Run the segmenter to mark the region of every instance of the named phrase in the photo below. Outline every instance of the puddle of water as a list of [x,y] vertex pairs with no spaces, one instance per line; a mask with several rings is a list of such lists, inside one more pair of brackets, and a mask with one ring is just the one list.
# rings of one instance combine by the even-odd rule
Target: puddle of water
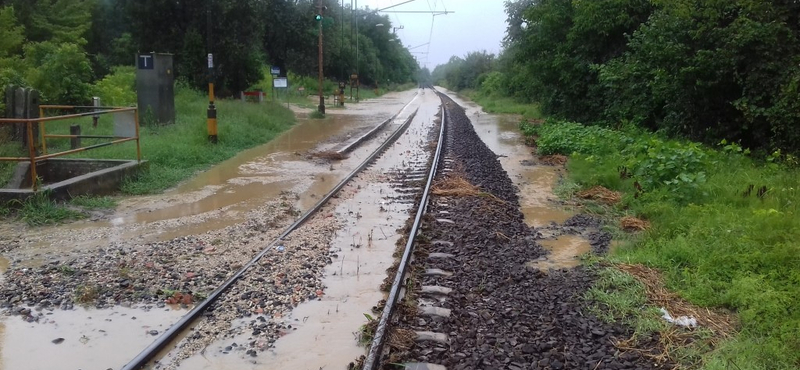
[[554,240],[544,240],[540,242],[550,253],[544,259],[528,262],[526,266],[542,270],[577,267],[580,263],[579,256],[589,252],[591,248],[589,241],[580,236],[570,235],[563,235]]
[[[0,318],[0,341],[2,345],[2,352],[0,356],[0,370],[29,369],[95,369],[120,368],[143,348],[152,342],[156,337],[147,332],[155,329],[160,333],[168,327],[170,323],[178,320],[187,311],[167,309],[155,309],[148,311],[130,308],[116,307],[111,310],[98,310],[78,308],[72,311],[54,311],[42,317],[39,323],[27,323],[18,316],[8,316]],[[64,338],[60,344],[53,343],[59,338]]]
[[557,198],[552,189],[555,187],[561,175],[560,168],[548,166],[517,166],[509,164],[507,168],[513,168],[517,175],[512,178],[520,190],[520,203],[521,211],[525,217],[526,224],[533,227],[541,227],[549,225],[553,222],[561,224],[574,214],[553,203]]
[[[173,190],[164,194],[167,196],[194,192],[209,186],[219,187],[213,194],[192,203],[182,203],[152,211],[125,217],[125,222],[145,223],[194,215],[208,212],[232,205],[243,204],[246,209],[261,203],[257,200],[276,197],[281,191],[297,190],[301,193],[314,182],[313,174],[319,171],[321,165],[315,164],[299,155],[309,151],[322,141],[339,134],[343,129],[358,120],[348,116],[331,116],[323,120],[307,120],[267,144],[241,153],[233,158],[213,167]],[[380,120],[376,117],[368,117],[367,122]],[[338,174],[343,177],[344,172]]]
[[0,256],[0,283],[1,283],[6,280],[5,279],[5,272],[9,269],[10,265],[10,260],[3,256]]
[[[406,100],[395,99],[393,103],[365,107],[355,114],[330,115],[328,119],[303,122],[271,143],[252,149],[216,166],[164,195],[123,200],[118,212],[107,222],[82,222],[63,226],[24,231],[27,239],[34,242],[13,251],[15,257],[30,255],[29,264],[34,265],[46,260],[42,256],[63,256],[73,251],[106,245],[116,240],[134,240],[138,242],[169,239],[219,229],[239,221],[250,211],[285,189],[299,194],[298,207],[305,210],[336,184],[378,144],[369,143],[353,152],[349,159],[322,167],[294,153],[317,149],[319,143],[354,126],[379,123],[398,110],[411,98],[412,91]],[[150,330],[162,331],[183,315],[183,311],[156,311],[147,312],[118,307],[108,311],[84,310],[52,312],[43,323],[26,323],[18,317],[0,317],[0,369],[119,368],[156,338],[146,333]],[[383,237],[384,231],[390,238],[405,218],[393,213],[371,213],[364,209],[361,220],[374,219],[377,225],[372,236],[386,239],[387,249],[365,248],[357,249],[364,255],[343,257],[338,276],[344,280],[339,287],[357,286],[344,278],[354,276],[360,287],[345,294],[337,293],[336,282],[328,283],[331,297],[340,294],[336,307],[342,307],[341,316],[336,321],[349,328],[336,330],[343,346],[348,343],[351,350],[363,351],[352,338],[352,333],[366,320],[363,316],[383,295],[370,296],[365,287],[369,286],[374,295],[391,260],[395,240]],[[375,206],[391,189],[366,191],[361,203]],[[385,265],[365,253],[373,250],[389,257]],[[357,233],[365,239],[367,224],[360,225],[360,230],[353,226],[347,229],[348,233]],[[408,155],[395,153],[392,157],[398,163]],[[7,261],[0,258],[0,270],[7,268]],[[350,361],[357,356],[343,355],[339,359]],[[65,338],[61,344],[51,343],[55,338]],[[240,359],[244,366],[254,366],[248,360]],[[348,302],[359,307],[344,310]],[[375,267],[380,272],[368,273],[368,267]],[[196,214],[204,217],[187,223]],[[351,235],[347,234],[346,240],[349,246]],[[375,280],[368,284],[369,277]]]

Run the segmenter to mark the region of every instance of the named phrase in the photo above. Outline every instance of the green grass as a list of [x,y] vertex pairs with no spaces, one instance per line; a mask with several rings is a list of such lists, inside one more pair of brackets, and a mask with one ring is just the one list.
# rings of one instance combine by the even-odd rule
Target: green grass
[[[20,143],[16,142],[11,142],[6,136],[8,127],[3,125],[0,129],[0,157],[14,157],[27,156]],[[10,179],[17,164],[17,162],[8,162],[2,161],[0,164],[0,188],[2,188]]]
[[90,196],[82,195],[74,198],[70,200],[70,204],[86,209],[91,210],[108,209],[112,209],[117,206],[117,202],[114,198],[106,196]]
[[527,119],[539,119],[544,118],[538,104],[522,103],[511,97],[495,96],[488,96],[472,90],[463,90],[460,93],[466,96],[480,105],[486,112],[491,113],[518,114]]
[[86,218],[87,214],[86,210],[112,209],[116,207],[117,203],[113,198],[109,197],[78,196],[66,203],[57,201],[51,199],[49,193],[45,191],[37,194],[23,201],[11,201],[0,205],[0,217],[15,217],[19,220],[26,223],[30,226],[39,226],[57,224],[80,219]]
[[316,119],[321,119],[325,118],[325,114],[324,114],[317,110],[315,110],[310,113],[309,114],[309,118]]
[[[722,343],[719,347],[703,355],[703,369],[800,369],[800,286],[800,216],[798,207],[800,176],[797,169],[777,163],[779,158],[753,159],[736,146],[727,145],[711,148],[688,142],[667,139],[643,132],[620,132],[569,123],[550,121],[541,126],[523,124],[522,131],[529,135],[539,135],[538,150],[571,155],[568,165],[570,181],[583,188],[599,185],[624,193],[623,201],[608,211],[611,215],[631,214],[651,221],[653,226],[649,231],[624,243],[608,260],[615,262],[639,263],[659,269],[665,276],[667,287],[699,306],[728,308],[738,313],[742,327],[736,338]],[[760,198],[756,192],[764,185],[768,191]],[[643,189],[636,197],[636,184]],[[622,179],[621,171],[631,177]]]
[[[207,122],[206,118],[207,100],[204,94],[179,86],[176,90],[175,106],[177,114],[176,123],[171,125],[159,125],[148,123],[146,118],[141,119],[141,150],[143,159],[149,161],[149,168],[136,178],[124,183],[122,187],[123,194],[147,194],[159,192],[171,187],[212,165],[232,157],[241,151],[268,142],[295,123],[292,112],[280,104],[268,103],[245,103],[238,100],[218,100],[216,104],[218,120],[218,144],[210,144],[207,139]],[[106,147],[73,155],[72,157],[118,159],[134,159],[136,155],[135,145],[131,142],[120,145]],[[110,134],[114,128],[110,117],[104,116],[96,128],[87,120],[82,121],[82,135],[97,135]],[[48,139],[48,149],[52,151],[68,150],[69,140]],[[49,133],[65,133],[69,130],[65,124],[57,127],[54,123],[52,128],[48,128]],[[83,145],[89,145],[94,142],[90,139],[84,139]]]
[[62,204],[50,199],[50,195],[45,192],[41,192],[24,201],[11,206],[16,210],[17,217],[22,221],[32,226],[38,226],[62,223],[67,221],[85,218],[85,214],[79,211],[65,207]]
[[634,329],[634,337],[639,338],[653,334],[663,329],[666,325],[659,319],[661,315],[657,308],[649,305],[644,286],[634,277],[627,273],[611,267],[601,267],[596,265],[591,267],[596,271],[598,278],[593,287],[585,293],[585,299],[593,303],[589,310],[605,322],[621,322]]

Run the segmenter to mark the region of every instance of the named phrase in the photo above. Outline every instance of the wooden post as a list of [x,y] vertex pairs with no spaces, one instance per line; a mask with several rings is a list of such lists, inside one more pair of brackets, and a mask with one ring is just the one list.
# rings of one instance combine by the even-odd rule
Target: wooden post
[[[80,147],[81,147],[81,138],[79,137],[75,137],[70,139],[70,148],[72,149],[76,149]],[[70,135],[81,135],[81,126],[79,125],[71,125],[70,128]]]

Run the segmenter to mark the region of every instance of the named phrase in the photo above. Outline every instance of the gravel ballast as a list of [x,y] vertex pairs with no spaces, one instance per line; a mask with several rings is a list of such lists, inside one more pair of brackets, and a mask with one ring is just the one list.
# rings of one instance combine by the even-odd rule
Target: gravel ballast
[[[588,303],[581,299],[595,279],[591,271],[581,268],[542,271],[525,266],[526,262],[538,259],[548,253],[537,241],[541,234],[526,225],[519,209],[516,189],[495,156],[477,136],[463,110],[454,103],[448,102],[447,157],[453,159],[454,174],[461,176],[487,193],[476,196],[433,196],[428,213],[441,216],[427,217],[424,235],[430,243],[421,243],[416,254],[416,261],[424,261],[424,268],[416,268],[415,287],[420,304],[451,309],[449,317],[401,313],[395,332],[413,331],[442,333],[448,335],[448,343],[418,340],[410,349],[394,346],[388,362],[427,362],[443,365],[450,369],[646,369],[662,367],[636,351],[623,351],[614,346],[615,341],[628,339],[632,333],[630,329],[602,322],[587,311]],[[580,215],[569,220],[562,233],[580,233],[597,226],[595,220]],[[453,289],[444,299],[426,298],[420,292],[419,286],[441,286]],[[610,236],[595,232],[591,237],[593,251],[599,253],[607,251]],[[453,275],[424,275],[424,269],[440,269]],[[453,258],[426,258],[433,253],[453,254]]]

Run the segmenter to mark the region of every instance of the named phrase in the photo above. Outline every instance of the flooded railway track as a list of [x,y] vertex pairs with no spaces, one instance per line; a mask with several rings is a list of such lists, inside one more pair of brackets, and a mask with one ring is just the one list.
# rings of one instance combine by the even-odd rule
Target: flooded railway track
[[435,181],[434,190],[420,207],[411,234],[413,238],[406,243],[398,274],[394,278],[391,290],[362,370],[393,369],[433,370],[462,369],[653,369],[664,367],[643,351],[619,348],[614,344],[631,337],[632,329],[604,322],[588,311],[584,295],[595,279],[593,272],[575,264],[561,266],[558,253],[551,253],[545,246],[543,232],[555,230],[559,233],[588,236],[591,252],[601,254],[607,251],[612,236],[598,229],[600,221],[580,214],[569,218],[561,224],[554,222],[546,227],[529,227],[520,209],[520,194],[496,155],[482,140],[464,109],[447,96],[442,95],[444,114],[442,168]]
[[[169,354],[169,346],[176,344],[176,339],[186,336],[193,322],[204,315],[214,305],[215,301],[246,275],[253,273],[253,269],[264,257],[282,250],[284,241],[291,238],[293,233],[321,211],[333,199],[339,198],[342,189],[349,185],[386,153],[387,149],[396,143],[409,129],[417,113],[416,110],[402,126],[396,129],[386,141],[370,154],[349,174],[330,191],[282,232],[279,236],[269,243],[254,257],[233,274],[206,298],[161,334],[157,339],[122,368],[126,370],[146,368],[150,366],[158,366],[159,358]],[[389,183],[395,196],[387,196],[387,202],[411,205],[415,198],[423,197],[421,205],[423,210],[439,158],[443,138],[441,133],[445,126],[443,121],[439,126],[439,131],[435,136],[439,139],[436,149],[432,150],[432,158],[405,158],[394,169],[387,171],[393,179]],[[433,135],[431,128],[416,128],[416,137],[407,140],[407,145],[414,145],[426,152],[431,150],[422,138]],[[381,125],[357,138],[354,142],[339,150],[343,153],[351,151],[353,147],[369,139],[376,132],[384,128],[389,119]],[[419,211],[414,223],[418,226],[422,212]],[[390,299],[397,299],[399,290],[390,295]],[[370,230],[369,243],[371,244],[374,230]],[[400,155],[408,155],[412,150],[407,150]],[[230,345],[224,353],[234,350]],[[417,184],[424,183],[424,190]],[[428,121],[433,121],[432,117],[427,117]],[[357,185],[357,189],[361,189],[363,185]],[[344,257],[340,263],[345,264]],[[318,295],[322,295],[321,291],[317,291]],[[249,349],[246,354],[251,354]],[[355,240],[351,246],[356,244]]]
[[[364,143],[361,147],[314,141],[315,152],[353,151],[336,165],[344,170],[332,177],[334,162],[316,161],[284,147],[298,159],[275,165],[271,155],[225,167],[225,171],[250,173],[251,168],[268,165],[278,172],[301,166],[305,182],[320,180],[327,186],[309,194],[315,206],[298,218],[297,204],[307,207],[298,192],[269,189],[277,183],[265,181],[261,192],[247,193],[259,207],[234,219],[232,227],[163,241],[122,243],[107,239],[98,250],[33,268],[19,266],[4,274],[0,300],[4,298],[5,329],[25,330],[25,340],[5,341],[1,368],[117,368],[131,358],[124,369],[184,370],[327,369],[542,369],[585,368],[646,369],[659,367],[639,352],[619,350],[613,342],[631,337],[630,329],[604,323],[588,312],[582,297],[594,280],[593,273],[577,264],[576,256],[588,251],[602,253],[609,248],[610,235],[599,229],[599,221],[589,216],[554,212],[548,205],[559,170],[531,163],[530,149],[520,144],[514,120],[502,124],[475,105],[451,96],[420,89],[411,107],[383,129],[362,125],[356,133],[339,135]],[[221,210],[209,216],[222,219],[233,213]],[[50,360],[31,356],[48,350]],[[255,176],[248,180],[263,181],[272,178]]]

